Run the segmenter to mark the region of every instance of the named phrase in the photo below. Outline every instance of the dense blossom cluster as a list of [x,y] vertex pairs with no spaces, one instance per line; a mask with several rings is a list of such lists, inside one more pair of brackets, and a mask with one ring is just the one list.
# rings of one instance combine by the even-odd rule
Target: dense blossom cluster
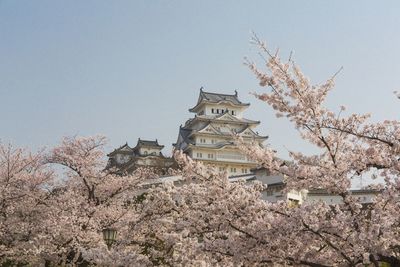
[[[251,157],[261,163],[272,172],[286,175],[287,190],[296,189],[324,189],[343,198],[343,204],[326,207],[322,204],[304,205],[298,208],[297,223],[292,226],[297,229],[298,237],[294,239],[312,240],[301,245],[302,249],[299,259],[309,260],[315,263],[330,265],[343,264],[352,266],[361,263],[376,263],[381,260],[399,263],[400,252],[399,247],[399,228],[400,218],[395,215],[399,209],[400,137],[400,121],[386,121],[379,123],[371,123],[367,121],[369,115],[352,114],[343,116],[344,106],[336,113],[322,106],[327,94],[334,86],[333,77],[325,83],[313,86],[291,59],[287,62],[282,62],[278,55],[270,53],[265,44],[255,36],[253,40],[265,57],[266,71],[260,70],[253,62],[247,61],[247,65],[260,81],[260,85],[269,88],[268,92],[254,95],[268,104],[275,110],[278,117],[284,116],[292,122],[303,139],[320,148],[321,153],[309,156],[299,152],[290,152],[291,160],[287,161],[278,160],[270,148],[265,149],[255,146],[248,146],[239,140],[240,146]],[[384,178],[385,182],[380,188],[381,194],[369,205],[362,205],[349,191],[352,179],[361,175],[372,174]]]
[[[102,230],[108,227],[118,228],[121,235],[130,230],[126,222],[134,219],[137,214],[130,204],[138,193],[138,184],[146,177],[150,176],[149,172],[139,171],[132,175],[120,176],[103,171],[105,166],[104,156],[102,150],[105,140],[101,137],[90,137],[88,138],[65,138],[60,145],[49,151],[33,155],[21,149],[14,149],[10,146],[0,145],[0,201],[1,205],[0,222],[0,262],[12,264],[29,264],[33,265],[46,264],[62,265],[67,264],[82,264],[87,263],[93,250],[105,252],[107,249],[102,238]],[[130,252],[129,258],[139,259]]]
[[[400,186],[400,121],[368,122],[368,115],[351,114],[344,117],[344,106],[336,114],[324,107],[323,102],[334,85],[333,77],[323,84],[313,86],[291,59],[283,63],[277,54],[272,54],[258,38],[253,37],[265,58],[265,70],[259,69],[253,62],[247,61],[247,65],[267,92],[254,95],[275,109],[277,117],[286,117],[292,122],[302,138],[319,148],[320,153],[311,156],[292,151],[289,160],[280,160],[272,148],[249,144],[237,137],[237,143],[243,152],[274,174],[285,175],[286,190],[324,189],[343,198],[342,204],[330,205],[323,202],[305,203],[299,206],[292,206],[285,202],[269,203],[260,198],[265,186],[259,183],[230,182],[226,173],[192,160],[179,151],[175,151],[175,157],[181,168],[173,174],[183,178],[179,183],[166,182],[161,185],[149,187],[152,183],[145,180],[155,178],[150,170],[140,169],[130,175],[117,175],[111,170],[106,170],[103,149],[105,141],[104,137],[64,138],[60,145],[51,150],[33,154],[27,151],[0,144],[0,264],[8,265],[77,266],[97,265],[104,266],[278,266],[286,265],[305,266],[363,266],[370,263],[376,266],[383,261],[398,267],[400,263],[400,200],[399,196]],[[349,191],[352,179],[364,174],[382,177],[385,182],[376,188],[381,191],[370,204],[364,205]],[[118,229],[117,241],[108,249],[102,238],[102,231],[108,228]]]

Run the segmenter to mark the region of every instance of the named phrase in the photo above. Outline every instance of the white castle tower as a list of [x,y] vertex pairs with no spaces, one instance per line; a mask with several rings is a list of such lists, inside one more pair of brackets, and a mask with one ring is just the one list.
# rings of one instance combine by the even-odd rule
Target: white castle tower
[[196,114],[194,118],[188,120],[183,127],[180,127],[177,142],[173,144],[175,148],[181,150],[192,158],[217,167],[222,171],[226,170],[230,176],[235,176],[249,174],[251,169],[257,167],[256,163],[248,159],[234,144],[232,135],[233,131],[241,136],[246,140],[259,142],[260,146],[267,137],[258,135],[253,129],[261,122],[247,119],[242,116],[243,112],[248,108],[250,104],[241,102],[238,98],[237,90],[234,95],[204,92],[201,87],[197,104],[192,108],[188,110]]

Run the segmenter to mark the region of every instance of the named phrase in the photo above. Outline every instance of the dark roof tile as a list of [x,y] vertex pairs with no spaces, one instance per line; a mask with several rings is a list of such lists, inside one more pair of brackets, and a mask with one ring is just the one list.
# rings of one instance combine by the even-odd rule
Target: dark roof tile
[[137,144],[135,148],[142,146],[147,146],[163,148],[165,146],[158,144],[158,140],[156,139],[155,141],[151,140],[143,140],[139,138]]

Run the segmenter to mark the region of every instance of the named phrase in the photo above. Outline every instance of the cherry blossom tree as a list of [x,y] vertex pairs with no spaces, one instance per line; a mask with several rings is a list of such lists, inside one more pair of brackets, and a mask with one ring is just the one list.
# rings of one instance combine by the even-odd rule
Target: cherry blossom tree
[[43,227],[39,222],[46,218],[47,200],[52,194],[48,189],[54,177],[53,171],[46,166],[43,161],[43,151],[33,154],[24,149],[16,149],[10,145],[0,144],[0,264],[29,263],[34,264],[36,261],[36,256],[39,252],[37,249],[41,239]]
[[135,206],[136,197],[144,192],[139,185],[142,181],[154,177],[149,170],[138,170],[131,175],[115,175],[113,170],[105,170],[106,162],[103,150],[105,137],[76,137],[63,139],[60,145],[52,149],[34,155],[20,149],[14,149],[10,146],[0,145],[0,193],[1,206],[0,235],[0,264],[22,265],[26,264],[35,265],[57,266],[61,265],[82,266],[95,263],[114,265],[127,266],[140,263],[148,264],[147,257],[138,253],[137,245],[120,242],[115,243],[112,250],[108,250],[103,238],[103,229],[116,228],[119,236],[127,236],[126,232],[129,228],[129,222],[138,216]]
[[[263,67],[259,68],[254,62],[246,60],[246,64],[266,91],[253,94],[274,109],[277,116],[287,118],[298,131],[301,137],[319,149],[319,153],[310,156],[298,151],[290,151],[290,159],[281,160],[272,147],[246,143],[237,136],[236,141],[241,150],[273,174],[285,175],[286,191],[322,189],[342,197],[342,203],[332,205],[322,202],[305,203],[294,207],[283,201],[269,204],[260,198],[265,186],[257,182],[230,181],[225,172],[219,172],[211,166],[194,161],[180,151],[174,151],[175,158],[181,168],[173,174],[182,176],[182,180],[174,183],[168,181],[158,186],[144,186],[144,181],[155,177],[150,170],[140,169],[132,174],[117,175],[115,171],[105,169],[104,137],[81,137],[65,138],[53,149],[34,154],[27,151],[0,144],[0,265],[86,266],[90,265],[111,266],[299,266],[363,266],[369,263],[377,267],[381,261],[396,266],[400,266],[400,198],[400,121],[369,122],[369,115],[350,114],[345,116],[344,106],[335,112],[324,107],[324,101],[334,84],[335,75],[324,83],[313,85],[291,58],[283,62],[278,53],[272,53],[258,37],[252,39],[261,51]],[[385,183],[374,187],[379,193],[370,204],[364,205],[350,191],[351,181],[361,175],[370,175],[383,178]],[[102,238],[103,229],[116,228],[119,235],[115,243],[108,249]]]
[[[283,63],[278,54],[272,54],[255,34],[253,40],[264,56],[266,69],[262,70],[256,66],[254,62],[247,61],[247,65],[256,76],[261,86],[270,88],[267,92],[254,95],[275,109],[277,117],[286,117],[292,122],[302,138],[321,149],[320,154],[308,156],[300,152],[290,152],[291,161],[278,160],[271,148],[263,149],[241,145],[244,151],[274,173],[284,174],[287,178],[287,190],[296,189],[324,189],[331,193],[339,195],[343,198],[343,204],[331,206],[321,203],[301,206],[296,216],[299,233],[306,233],[307,239],[302,235],[298,235],[305,240],[310,239],[315,242],[306,242],[298,259],[311,259],[307,253],[311,253],[314,262],[352,265],[371,262],[375,264],[381,260],[399,264],[399,217],[394,215],[399,208],[399,197],[400,183],[399,179],[400,163],[400,122],[387,120],[379,123],[368,122],[369,115],[352,114],[343,116],[344,106],[336,113],[322,106],[328,93],[334,86],[335,75],[323,84],[313,85],[303,74],[295,63],[290,59]],[[361,205],[359,200],[350,193],[351,180],[360,175],[372,173],[376,176],[384,178],[385,184],[379,188],[381,192],[370,205]],[[288,216],[285,211],[282,216]]]
[[47,163],[65,166],[65,181],[57,188],[58,192],[51,200],[50,206],[55,208],[51,210],[52,221],[48,221],[48,235],[55,237],[48,239],[47,245],[51,247],[50,261],[60,264],[70,263],[79,264],[96,261],[104,264],[103,258],[109,260],[114,259],[113,264],[130,265],[134,261],[138,263],[146,260],[137,253],[136,245],[120,244],[115,244],[113,250],[108,251],[103,239],[102,230],[109,228],[118,229],[118,235],[126,237],[129,224],[138,215],[135,208],[135,199],[141,193],[139,184],[146,178],[152,177],[150,172],[139,170],[130,175],[117,175],[111,170],[105,170],[106,163],[103,148],[105,141],[105,137],[90,137],[88,138],[64,138],[60,146],[54,148],[46,158]]
[[[268,146],[250,145],[237,137],[237,142],[242,151],[272,173],[286,176],[286,191],[322,189],[342,197],[342,204],[330,205],[323,202],[305,203],[295,208],[283,202],[267,203],[260,199],[261,184],[229,183],[227,176],[177,153],[177,159],[183,167],[182,175],[187,183],[179,186],[167,185],[151,190],[144,204],[140,223],[133,224],[132,231],[143,232],[142,238],[149,237],[149,251],[158,257],[163,265],[180,266],[195,265],[246,266],[293,265],[316,266],[363,266],[367,264],[378,266],[381,261],[397,267],[400,263],[399,229],[400,218],[397,214],[400,207],[399,195],[400,185],[399,177],[400,165],[400,122],[388,120],[380,123],[368,122],[369,115],[352,114],[345,116],[343,106],[335,113],[322,105],[328,93],[333,87],[336,74],[323,84],[312,85],[291,58],[284,63],[278,55],[270,52],[264,43],[254,36],[253,41],[259,48],[264,60],[265,69],[258,68],[255,63],[247,60],[246,64],[255,75],[262,87],[269,88],[266,92],[253,94],[273,108],[277,116],[288,118],[304,140],[319,148],[320,153],[311,156],[297,151],[290,151],[290,160],[282,160],[277,157],[275,150]],[[380,192],[370,204],[364,205],[350,191],[351,181],[361,175],[370,175],[384,178],[384,184],[373,187]],[[149,226],[148,219],[154,224]]]

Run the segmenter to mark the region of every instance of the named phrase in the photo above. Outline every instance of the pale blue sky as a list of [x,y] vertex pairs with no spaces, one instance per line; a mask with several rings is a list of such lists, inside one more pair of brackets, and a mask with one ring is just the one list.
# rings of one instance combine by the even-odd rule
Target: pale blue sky
[[400,1],[360,1],[137,1],[0,1],[0,137],[2,141],[35,148],[56,143],[62,136],[104,134],[110,139],[109,150],[126,142],[133,146],[138,138],[157,139],[166,146],[165,153],[169,155],[172,142],[176,141],[179,126],[192,116],[187,110],[195,104],[201,85],[208,91],[231,93],[237,89],[242,100],[252,104],[247,113],[248,118],[263,121],[258,130],[262,134],[271,136],[268,142],[285,156],[285,149],[309,149],[304,143],[299,142],[295,132],[285,120],[276,119],[271,109],[251,96],[249,92],[260,90],[255,79],[242,63],[244,55],[257,59],[256,49],[249,44],[252,29],[273,48],[279,47],[285,57],[293,50],[298,63],[313,81],[320,82],[329,77],[343,65],[343,70],[337,79],[337,87],[328,100],[329,107],[347,106],[350,112],[373,112],[374,120],[399,119],[399,103],[391,92],[400,88]]

